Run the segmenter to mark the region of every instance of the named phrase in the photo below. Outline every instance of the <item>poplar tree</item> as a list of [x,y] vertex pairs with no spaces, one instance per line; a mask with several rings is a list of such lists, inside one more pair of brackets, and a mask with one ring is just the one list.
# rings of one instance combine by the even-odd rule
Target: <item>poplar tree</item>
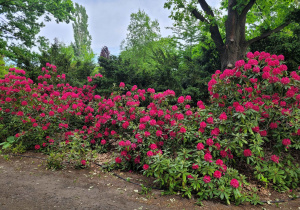
[[80,58],[83,58],[88,52],[88,54],[92,53],[91,44],[92,37],[91,36],[88,30],[88,15],[87,15],[85,7],[76,3],[75,6],[75,19],[73,25],[72,23],[74,35],[74,43],[72,43],[74,49],[75,55],[76,56]]

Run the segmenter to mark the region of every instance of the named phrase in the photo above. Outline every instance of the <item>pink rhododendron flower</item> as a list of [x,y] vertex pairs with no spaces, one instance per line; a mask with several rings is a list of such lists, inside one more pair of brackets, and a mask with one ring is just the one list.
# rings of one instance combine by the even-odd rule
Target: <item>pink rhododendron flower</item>
[[258,133],[260,130],[261,129],[257,126],[252,128],[253,131]]
[[179,108],[175,105],[173,105],[172,108],[173,111],[177,111],[178,109]]
[[200,167],[196,164],[193,164],[192,167],[192,169],[196,170]]
[[213,162],[211,160],[212,158],[211,154],[207,153],[204,155],[204,157],[205,161],[209,162]]
[[237,113],[238,112],[244,113],[243,112],[245,111],[243,106],[241,105],[239,105],[235,108]]
[[27,101],[22,101],[21,104],[22,106],[26,106],[28,104]]
[[215,145],[218,151],[219,149],[220,151],[221,145],[219,143],[215,143]]
[[4,100],[7,102],[11,102],[13,100],[9,97],[8,97]]
[[183,103],[185,99],[184,98],[183,96],[180,96],[177,101],[179,103]]
[[213,117],[209,117],[207,120],[207,121],[209,124],[213,124],[214,122],[212,121],[214,121]]
[[222,166],[224,164],[222,160],[221,159],[217,159],[219,160],[216,160],[216,165]]
[[123,160],[119,157],[116,157],[115,160],[116,163],[121,163],[122,161]]
[[124,88],[125,87],[125,83],[123,82],[121,82],[119,86],[119,87]]
[[228,154],[227,153],[225,150],[224,150],[220,151],[221,158],[222,157],[224,158],[227,157]]
[[144,170],[148,170],[149,169],[149,165],[148,164],[144,164],[143,167]]
[[188,180],[189,179],[193,179],[194,177],[191,175],[187,175]]
[[119,144],[119,146],[125,146],[125,142],[124,141],[120,141]]
[[122,150],[120,154],[122,155],[120,156],[127,156],[127,152],[128,151],[124,150],[123,151]]
[[179,131],[181,133],[186,133],[186,129],[183,127],[181,127]]
[[207,126],[205,122],[201,122],[200,125],[201,128],[206,128],[206,126]]
[[214,143],[212,139],[210,138],[206,140],[206,144],[209,146],[212,146]]
[[219,179],[220,178],[222,177],[222,173],[221,172],[217,170],[218,171],[215,171],[213,175],[214,177]]
[[156,125],[156,121],[157,120],[154,119],[150,120],[150,124],[151,126],[155,126]]
[[149,146],[151,150],[153,150],[157,149],[157,145],[155,144],[150,144],[150,146]]
[[128,120],[127,122],[126,120],[122,125],[123,128],[126,129],[128,128],[129,124]]
[[162,135],[162,131],[161,130],[157,130],[156,132],[156,136],[159,137]]
[[272,129],[276,129],[278,127],[277,123],[272,123],[274,122],[270,123],[270,128]]
[[259,132],[261,136],[267,136],[267,132],[268,131],[264,130]]
[[252,156],[252,153],[250,149],[245,149],[244,152],[243,152],[245,157],[249,157]]
[[86,164],[86,160],[81,160],[81,163],[84,167]]
[[144,134],[147,138],[148,137],[152,134],[150,132],[146,131],[145,130]]
[[204,148],[204,147],[203,143],[198,143],[197,146],[197,150],[203,150]]
[[144,130],[146,127],[146,125],[144,124],[140,124],[139,127],[140,130]]
[[287,77],[283,77],[281,80],[281,84],[285,85],[289,83],[290,83],[290,79]]
[[136,157],[134,160],[135,164],[139,164],[140,162],[140,157]]
[[220,120],[227,120],[227,116],[225,112],[223,112],[219,117]]
[[148,151],[147,154],[148,157],[150,157],[154,155],[152,151]]
[[219,127],[215,128],[211,131],[211,135],[216,136],[218,136],[220,132],[219,128],[217,128]]
[[234,188],[238,188],[239,187],[239,183],[238,180],[234,179],[232,179],[230,183],[230,185]]
[[206,175],[203,177],[203,181],[206,183],[209,183],[211,180],[210,176]]
[[276,163],[279,163],[279,157],[275,155],[272,155],[271,158],[272,161]]
[[286,146],[287,146],[291,144],[291,140],[289,139],[283,139],[282,142],[283,145]]
[[189,95],[188,95],[184,98],[187,100],[191,100],[191,96]]

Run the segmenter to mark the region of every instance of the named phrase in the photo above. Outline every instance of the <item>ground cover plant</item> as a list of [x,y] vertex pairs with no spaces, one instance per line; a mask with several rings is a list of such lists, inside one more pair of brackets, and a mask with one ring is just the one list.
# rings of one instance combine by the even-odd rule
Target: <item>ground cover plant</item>
[[209,105],[199,100],[196,107],[190,106],[191,99],[189,95],[176,97],[172,90],[156,93],[154,89],[140,89],[136,86],[128,87],[123,83],[107,98],[95,95],[93,83],[101,79],[102,75],[98,74],[87,78],[89,84],[82,87],[73,87],[65,82],[65,74],[57,75],[56,66],[48,63],[38,78],[40,82],[36,85],[23,70],[13,69],[0,82],[0,136],[4,137],[1,147],[10,152],[20,152],[32,149],[49,154],[48,167],[61,168],[61,161],[68,161],[81,168],[86,167],[93,161],[97,153],[113,151],[115,156],[113,161],[109,164],[109,169],[118,169],[142,171],[146,176],[154,176],[159,185],[170,193],[180,192],[185,196],[190,197],[195,193],[200,201],[204,199],[217,198],[238,204],[247,201],[257,204],[260,200],[255,193],[244,188],[248,183],[248,175],[266,185],[270,185],[279,191],[298,190],[300,170],[299,168],[300,128],[299,122],[300,82],[299,70],[288,71],[283,55],[273,55],[263,52],[247,53],[246,60],[236,61],[235,68],[222,71],[217,70],[208,84],[211,97]]

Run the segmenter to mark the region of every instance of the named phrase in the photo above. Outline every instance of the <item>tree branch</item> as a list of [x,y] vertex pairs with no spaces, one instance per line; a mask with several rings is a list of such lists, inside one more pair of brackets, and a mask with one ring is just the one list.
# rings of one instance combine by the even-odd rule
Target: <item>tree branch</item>
[[[205,23],[209,24],[210,28],[209,28],[211,35],[212,38],[219,52],[221,51],[224,45],[219,29],[219,28],[216,24],[212,24],[206,19],[195,9],[193,9],[192,12],[193,15],[198,19]],[[212,17],[214,17],[214,14],[212,10],[205,0],[198,0],[199,3],[204,12],[208,15]]]
[[242,12],[240,16],[241,18],[245,18],[250,9],[251,9],[256,1],[257,0],[250,0],[250,1],[245,7]]
[[199,3],[201,7],[207,15],[209,15],[213,17],[214,17],[214,14],[212,10],[205,0],[198,0]]
[[260,36],[259,36],[247,41],[246,43],[248,46],[255,42],[265,38],[269,36],[273,33],[277,33],[278,32],[287,26],[292,22],[290,21],[288,21],[283,24],[272,30],[270,30],[264,33]]
[[191,12],[193,16],[197,19],[198,19],[203,22],[208,23],[210,23],[202,16],[203,15],[196,10],[198,9],[193,9]]

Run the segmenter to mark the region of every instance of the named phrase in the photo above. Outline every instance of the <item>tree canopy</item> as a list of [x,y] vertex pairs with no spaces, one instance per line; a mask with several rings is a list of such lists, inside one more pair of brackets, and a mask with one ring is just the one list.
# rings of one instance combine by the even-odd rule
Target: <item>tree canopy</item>
[[138,66],[139,68],[143,69],[147,68],[148,62],[147,64],[147,59],[151,53],[152,44],[156,41],[158,41],[161,36],[160,33],[160,29],[159,24],[157,20],[153,20],[143,11],[140,10],[136,13],[132,13],[130,16],[130,24],[128,25],[126,39],[122,41],[121,46],[121,58],[131,60],[132,65]]
[[263,51],[268,52],[274,54],[283,54],[285,57],[285,62],[288,67],[288,69],[292,71],[298,68],[300,61],[300,24],[294,24],[294,26],[292,27],[288,27],[282,31],[278,33],[273,34],[266,38],[252,44],[251,47],[251,52],[259,51]]
[[157,20],[152,21],[148,15],[143,11],[140,10],[136,13],[132,13],[130,17],[130,23],[127,29],[128,31],[127,35],[126,40],[124,40],[121,47],[124,49],[127,49],[139,46],[145,45],[150,42],[157,40],[160,36],[160,29],[159,24]]
[[74,8],[72,0],[1,0],[0,3],[0,54],[8,55],[13,57],[13,53],[10,50],[10,46],[15,46],[15,40],[21,45],[28,47],[36,46],[36,36],[40,31],[41,27],[45,27],[44,23],[39,20],[42,16],[46,22],[50,21],[53,17],[57,23],[62,22],[69,23],[73,18],[72,13],[74,12]]

